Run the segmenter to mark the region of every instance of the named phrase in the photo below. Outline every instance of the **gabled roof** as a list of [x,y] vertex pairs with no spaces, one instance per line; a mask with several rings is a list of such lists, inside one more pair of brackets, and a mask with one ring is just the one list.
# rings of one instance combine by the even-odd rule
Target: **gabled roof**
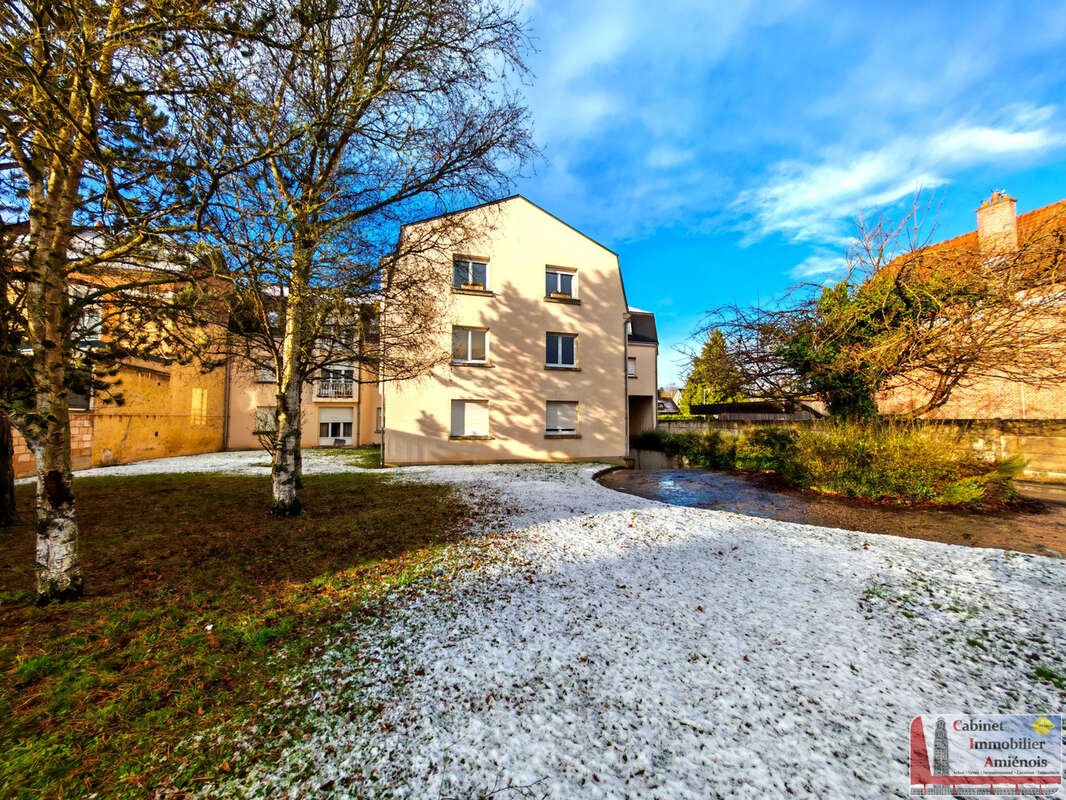
[[514,194],[508,196],[448,212],[443,213],[406,223],[401,227],[403,228],[491,206],[505,203],[516,199],[520,199],[577,233],[581,236],[617,257],[618,253],[612,250],[583,232],[521,194]]
[[[1066,226],[1066,200],[1062,200],[1017,216],[1017,229],[1019,243],[1036,234],[1047,231],[1053,223],[1060,227]],[[978,231],[975,229],[964,234],[939,242],[928,245],[925,249],[936,250],[956,250],[977,252],[979,248]]]

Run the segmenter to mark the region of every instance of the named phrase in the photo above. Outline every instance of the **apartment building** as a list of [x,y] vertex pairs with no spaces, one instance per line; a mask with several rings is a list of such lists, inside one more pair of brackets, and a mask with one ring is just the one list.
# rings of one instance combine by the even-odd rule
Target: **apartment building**
[[[321,371],[303,389],[302,447],[383,444],[385,463],[396,464],[620,459],[628,454],[628,436],[656,426],[657,338],[653,313],[628,308],[617,255],[519,195],[461,211],[467,229],[484,231],[456,249],[442,248],[439,294],[446,299],[437,347],[451,358],[422,378],[380,383],[376,372],[342,364]],[[92,395],[72,397],[72,443],[75,469],[177,455],[261,448],[273,430],[277,385],[273,373],[236,358],[210,372],[164,359],[123,362],[119,374],[125,402],[120,407]],[[16,434],[15,472],[21,477],[34,473],[33,456]],[[382,325],[389,325],[389,308],[384,309]]]
[[[629,432],[640,426],[654,425],[655,363],[654,320],[648,336],[647,312],[638,312],[639,322],[630,319],[617,255],[522,196],[516,196],[457,212],[466,231],[483,231],[453,248],[443,245],[432,255],[441,262],[439,291],[448,298],[438,346],[451,354],[450,360],[421,378],[382,385],[384,461],[393,464],[620,459],[627,454]],[[440,217],[408,225],[400,236],[417,235],[419,226],[440,224]],[[382,325],[389,326],[391,309],[385,307]],[[641,422],[629,424],[630,411],[634,409]]]

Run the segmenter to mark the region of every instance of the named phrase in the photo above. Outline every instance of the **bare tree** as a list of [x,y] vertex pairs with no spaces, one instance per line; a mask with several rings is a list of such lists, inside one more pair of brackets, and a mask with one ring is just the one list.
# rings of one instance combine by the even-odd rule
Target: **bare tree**
[[[234,51],[239,39],[222,13],[228,4],[165,0],[130,3],[119,0],[23,0],[6,3],[0,11],[0,190],[4,215],[9,222],[26,221],[17,241],[17,257],[24,279],[25,340],[19,349],[24,390],[0,398],[4,410],[28,442],[37,462],[37,594],[39,602],[78,597],[83,590],[71,472],[69,394],[89,367],[78,360],[77,329],[88,309],[106,298],[182,281],[183,252],[174,239],[191,226],[188,216],[196,207],[193,178],[208,166],[191,144],[217,141],[205,104],[219,99],[220,88],[204,80],[208,66]],[[133,269],[116,271],[115,265],[133,261]],[[93,288],[75,292],[79,282]]]
[[[220,182],[218,199],[202,215],[207,238],[219,248],[237,306],[235,338],[243,358],[274,371],[277,381],[277,424],[272,473],[272,514],[291,515],[301,511],[296,492],[299,477],[301,389],[322,367],[342,363],[372,370],[378,378],[399,379],[418,374],[444,356],[428,348],[423,326],[438,324],[441,299],[435,292],[436,283],[388,269],[392,259],[430,248],[427,242],[403,241],[393,253],[399,223],[419,215],[446,210],[459,203],[493,197],[532,153],[525,110],[509,92],[504,76],[523,73],[524,34],[514,14],[492,0],[379,0],[341,4],[326,0],[294,0],[266,29],[254,55],[257,67],[247,93],[256,100],[231,114],[229,139],[254,152],[275,151],[271,157],[252,168],[234,170]],[[423,329],[376,331],[376,309],[385,303],[402,303],[417,310]],[[231,157],[248,160],[238,147]]]
[[923,399],[904,414],[917,417],[945,405],[955,390],[981,379],[1009,380],[1038,387],[1066,383],[1066,362],[1057,355],[1066,342],[1066,220],[1053,217],[1018,242],[989,249],[965,238],[929,245],[929,206],[918,201],[898,224],[883,217],[857,223],[854,244],[847,254],[847,275],[833,285],[799,285],[771,307],[722,307],[710,313],[705,326],[723,330],[729,351],[751,396],[790,398],[817,395],[826,401],[832,413],[863,416],[875,415],[877,395],[906,387]]

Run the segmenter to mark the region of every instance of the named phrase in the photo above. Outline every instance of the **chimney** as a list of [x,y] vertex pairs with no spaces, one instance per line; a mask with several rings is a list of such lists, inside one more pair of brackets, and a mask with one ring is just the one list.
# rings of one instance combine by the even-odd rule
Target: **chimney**
[[990,199],[984,201],[977,211],[979,249],[982,253],[1005,252],[1016,249],[1018,244],[1016,209],[1016,200],[999,189],[991,193]]

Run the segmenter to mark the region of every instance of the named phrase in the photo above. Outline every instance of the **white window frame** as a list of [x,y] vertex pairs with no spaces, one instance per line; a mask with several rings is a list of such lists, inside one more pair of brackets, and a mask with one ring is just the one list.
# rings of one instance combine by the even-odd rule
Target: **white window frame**
[[[547,266],[545,271],[546,277],[553,274],[555,278],[556,291],[548,291],[545,297],[560,299],[578,299],[578,276],[576,270],[561,267]],[[567,295],[558,290],[561,285],[561,281],[559,277],[564,275],[571,277],[571,292]]]
[[[354,444],[354,408],[336,408],[326,407],[319,410],[319,424],[318,433],[320,446],[333,444],[338,439],[348,440],[348,443]],[[348,419],[324,419],[324,417],[343,415],[347,413]],[[327,428],[324,435],[323,427]]]
[[[469,257],[454,257],[453,261],[452,288],[460,291],[464,290],[464,284],[467,286],[475,286],[473,271],[473,265],[484,265],[485,269],[485,282],[479,289],[474,287],[473,291],[488,291],[490,284],[490,263],[488,259],[480,259]],[[466,264],[467,277],[469,279],[465,281],[460,281],[459,285],[455,285],[455,267]],[[472,289],[465,289],[469,291]]]
[[[473,438],[491,438],[491,413],[489,400],[474,398],[451,399],[450,408],[450,417],[449,426],[450,438],[456,439]],[[469,419],[466,409],[467,404],[483,406],[485,425],[483,431],[473,430],[467,427]],[[458,433],[455,428],[456,412],[456,404],[463,404],[463,430]]]
[[[451,360],[453,364],[487,364],[489,360],[489,332],[487,328],[472,327],[457,325],[453,325],[452,330],[452,358]],[[466,331],[467,335],[466,349],[467,359],[456,358],[454,351],[455,330],[461,330]],[[471,357],[473,351],[472,342],[472,337],[475,332],[483,334],[484,338],[484,359],[475,359]]]
[[[545,349],[546,357],[545,366],[549,367],[567,369],[576,369],[578,364],[577,341],[577,334],[572,334],[546,331]],[[573,363],[564,363],[561,361],[562,355],[562,342],[563,338],[569,338],[573,339]],[[551,336],[557,336],[559,342],[555,356],[557,360],[555,362],[547,360],[547,338]]]
[[[579,434],[580,424],[579,401],[554,401],[548,400],[545,405],[545,437],[562,437],[575,436]],[[553,429],[549,427],[549,418],[550,410],[553,405],[572,406],[574,411],[574,428],[559,428]]]
[[637,378],[637,361],[636,357],[627,356],[627,377],[633,378]]

